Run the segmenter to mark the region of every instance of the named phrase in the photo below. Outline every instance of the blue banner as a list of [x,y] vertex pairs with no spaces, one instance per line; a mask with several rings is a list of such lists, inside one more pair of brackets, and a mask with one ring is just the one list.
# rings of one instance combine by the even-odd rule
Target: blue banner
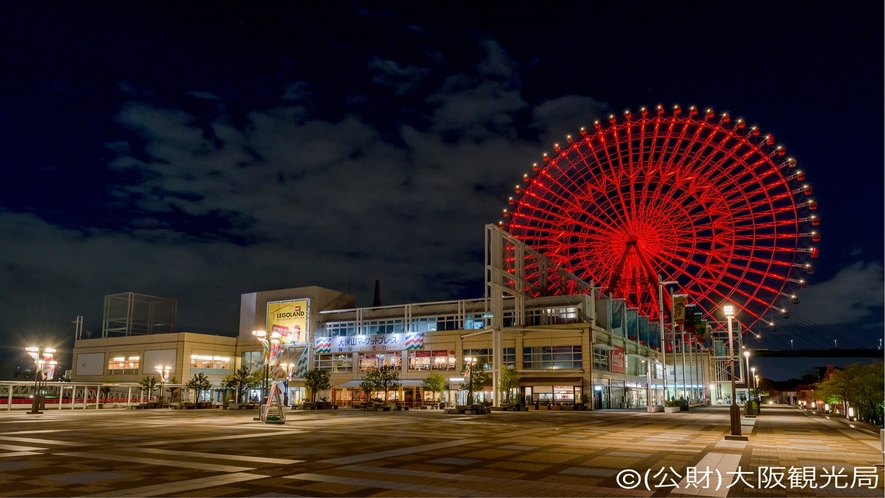
[[611,330],[613,334],[623,336],[624,334],[624,317],[623,317],[625,305],[624,300],[611,300]]

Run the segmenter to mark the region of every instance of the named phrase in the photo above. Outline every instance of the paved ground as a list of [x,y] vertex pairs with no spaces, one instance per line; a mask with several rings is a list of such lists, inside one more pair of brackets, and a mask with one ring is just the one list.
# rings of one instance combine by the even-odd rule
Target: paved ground
[[286,425],[266,425],[253,421],[253,411],[191,410],[49,410],[41,415],[0,412],[0,496],[685,496],[884,496],[879,436],[791,407],[765,407],[764,415],[743,425],[750,442],[725,442],[722,437],[728,430],[728,410],[713,407],[674,414],[621,411],[547,411],[465,416],[449,415],[438,411],[374,412],[347,410],[289,412]]

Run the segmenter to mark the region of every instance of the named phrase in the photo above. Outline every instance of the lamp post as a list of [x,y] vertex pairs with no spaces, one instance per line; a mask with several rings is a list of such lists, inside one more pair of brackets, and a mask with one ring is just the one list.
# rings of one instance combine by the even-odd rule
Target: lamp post
[[262,401],[265,401],[268,394],[268,388],[267,381],[269,374],[270,342],[267,339],[267,332],[262,330],[256,330],[251,333],[260,340],[263,346],[264,356],[264,376],[262,382]]
[[165,384],[168,380],[168,376],[172,367],[159,365],[154,368],[160,375],[161,384],[160,403],[161,405],[164,401],[165,397]]
[[468,389],[468,394],[467,405],[472,405],[474,401],[473,396],[472,370],[478,358],[472,357],[464,357],[464,361],[466,366],[466,374]]
[[283,394],[284,400],[283,402],[285,406],[289,406],[288,403],[288,381],[290,380],[292,373],[296,365],[295,363],[281,363],[280,365],[284,370],[286,374],[286,388]]
[[723,305],[723,311],[727,319],[727,326],[729,342],[729,353],[731,380],[731,391],[732,403],[730,407],[730,421],[731,435],[725,438],[744,439],[748,438],[741,436],[740,415],[740,410],[736,402],[734,352],[734,346],[732,324],[735,312],[733,305]]
[[32,397],[32,401],[31,414],[38,414],[43,413],[39,411],[43,404],[43,396],[41,392],[42,385],[45,381],[45,377],[43,371],[44,365],[50,364],[54,365],[56,363],[52,359],[56,349],[52,348],[31,346],[26,348],[26,352],[34,359],[35,363],[34,391]]
[[[669,281],[663,282],[661,274],[658,275],[659,281],[659,328],[661,336],[661,344],[663,367],[663,388],[665,400],[666,401],[668,397],[667,386],[667,371],[668,369],[666,359],[666,337],[664,319],[663,292],[663,287],[666,285],[674,285],[679,282],[673,281]],[[672,313],[672,300],[671,298],[671,315]]]
[[750,351],[746,349],[743,353],[746,362],[747,392],[747,396],[748,402],[751,398],[751,388],[750,379],[751,373],[749,363]]
[[260,330],[256,330],[251,333],[260,340],[263,346],[264,354],[264,378],[262,388],[262,402],[266,402],[269,391],[269,377],[270,373],[269,366],[271,358],[271,344],[274,339],[279,339],[282,335],[278,332],[272,332],[269,338],[266,331]]
[[754,381],[752,387],[751,394],[753,395],[753,399],[758,399],[758,396],[756,395],[758,383],[758,377],[755,373],[756,371],[756,367],[753,367],[750,369],[751,373],[750,378]]

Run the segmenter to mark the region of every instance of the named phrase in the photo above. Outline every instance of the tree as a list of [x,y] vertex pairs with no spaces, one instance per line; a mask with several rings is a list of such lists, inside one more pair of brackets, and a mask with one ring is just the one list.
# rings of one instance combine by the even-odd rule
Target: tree
[[[168,389],[170,396],[174,402],[176,396],[176,392],[177,392],[179,388],[178,387],[170,386]],[[176,377],[172,377],[168,382],[167,384],[177,384],[178,382]],[[162,387],[162,382],[161,385]]]
[[487,369],[488,365],[487,361],[482,357],[476,359],[474,363],[468,365],[467,371],[466,386],[468,390],[468,405],[474,404],[474,392],[482,390],[488,377]]
[[375,388],[375,384],[370,380],[366,380],[364,376],[364,379],[359,386],[361,390],[365,395],[366,401],[371,401],[371,395]]
[[520,378],[516,370],[515,365],[506,365],[501,371],[499,379],[498,388],[505,396],[505,402],[510,403],[510,397],[513,390],[519,387],[519,382]]
[[368,370],[364,375],[363,382],[373,385],[373,391],[384,391],[384,401],[387,402],[388,398],[388,392],[401,386],[399,379],[399,371],[395,365],[384,365],[379,368],[373,368]]
[[399,379],[399,369],[393,365],[383,365],[377,370],[378,374],[378,386],[384,393],[384,401],[387,402],[388,398],[388,393],[390,390],[394,390],[398,388],[402,385]]
[[885,391],[885,382],[883,382],[883,362],[879,361],[871,364],[851,364],[836,376],[847,374],[850,378],[850,382],[854,385],[853,394],[853,403],[858,418],[874,425],[882,425],[883,391]]
[[148,399],[150,399],[153,391],[157,390],[159,386],[159,382],[155,377],[151,376],[146,376],[139,382],[139,386],[142,391],[146,391],[148,394]]
[[436,394],[444,390],[446,385],[445,379],[440,373],[436,372],[431,372],[422,382],[422,387],[424,391],[428,391],[434,394],[434,401],[437,397]]
[[316,402],[316,396],[319,391],[325,390],[331,388],[330,379],[331,375],[329,371],[322,369],[314,369],[305,373],[304,378],[304,385],[309,390],[312,402]]
[[234,391],[236,402],[243,402],[244,395],[251,389],[259,387],[262,381],[261,377],[261,373],[257,371],[251,372],[245,367],[241,367],[228,376],[224,377],[221,383],[221,387],[225,390]]
[[885,381],[883,381],[883,361],[867,364],[853,364],[840,371],[836,372],[831,378],[818,384],[815,393],[819,399],[823,399],[830,404],[844,403],[855,408],[856,416],[860,419],[876,425],[881,425],[883,417],[883,391],[885,391]]
[[195,392],[195,401],[197,402],[201,401],[201,397],[202,393],[211,390],[212,385],[207,376],[203,373],[197,373],[193,377],[186,385],[189,389],[193,389]]

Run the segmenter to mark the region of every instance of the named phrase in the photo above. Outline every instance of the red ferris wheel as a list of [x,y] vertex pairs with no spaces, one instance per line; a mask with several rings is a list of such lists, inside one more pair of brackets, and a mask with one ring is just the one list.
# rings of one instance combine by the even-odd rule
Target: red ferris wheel
[[623,118],[609,116],[609,124],[595,123],[595,130],[581,129],[579,137],[567,136],[567,144],[554,144],[554,154],[544,154],[542,164],[533,164],[533,174],[525,174],[501,224],[508,232],[582,279],[604,287],[603,291],[652,317],[658,317],[659,276],[678,282],[677,293],[684,294],[705,316],[717,319],[722,302],[731,302],[741,310],[741,320],[745,326],[770,317],[771,310],[784,311],[787,302],[799,303],[792,289],[805,286],[804,273],[814,272],[807,259],[818,257],[818,249],[811,244],[818,241],[816,205],[804,173],[772,136],[729,115],[676,106],[669,112],[659,105],[651,114],[643,107],[637,116],[625,111]]

